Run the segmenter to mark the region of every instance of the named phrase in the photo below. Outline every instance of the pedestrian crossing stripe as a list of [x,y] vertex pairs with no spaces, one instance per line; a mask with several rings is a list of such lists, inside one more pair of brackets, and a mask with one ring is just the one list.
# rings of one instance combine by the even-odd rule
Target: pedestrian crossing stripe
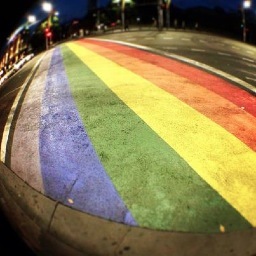
[[[109,89],[137,115],[166,143],[177,152],[180,157],[185,160],[194,171],[201,177],[254,226],[255,226],[255,218],[253,212],[256,206],[252,204],[255,193],[255,175],[253,171],[255,164],[255,152],[235,136],[189,105],[185,103],[172,94],[167,92],[147,79],[143,78],[125,67],[121,66],[105,57],[102,53],[100,55],[84,46],[70,42],[68,46],[84,63],[91,70],[100,78]],[[106,168],[112,180],[111,168]],[[133,211],[136,219],[136,207],[135,205]],[[243,170],[241,170],[241,162],[243,162]],[[173,78],[170,73],[170,83]],[[86,126],[87,120],[84,120]]]

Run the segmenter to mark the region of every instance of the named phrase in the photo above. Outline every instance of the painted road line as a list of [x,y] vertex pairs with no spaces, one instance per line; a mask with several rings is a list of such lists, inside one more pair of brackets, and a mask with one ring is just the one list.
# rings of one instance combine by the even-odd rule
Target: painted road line
[[230,56],[232,55],[227,53],[221,52],[217,52],[218,55],[226,56]]
[[[155,131],[164,141],[178,152],[190,165],[195,171],[215,189],[234,207],[253,224],[255,223],[255,217],[252,210],[256,207],[252,204],[255,193],[255,175],[254,168],[256,163],[255,152],[252,151],[231,134],[171,95],[160,89],[148,81],[85,48],[71,43],[67,45],[90,67],[115,94]],[[240,162],[244,162],[244,171],[239,168]],[[101,69],[107,65],[108,69]],[[239,172],[239,179],[236,178]],[[237,191],[241,192],[237,196]],[[193,143],[190,142],[193,137]],[[213,135],[209,138],[209,134]],[[197,147],[197,151],[193,150]]]
[[[247,229],[250,225],[236,211],[200,178],[183,159],[156,134],[101,81],[100,77],[96,80],[94,72],[87,67],[80,67],[82,61],[76,57],[67,53],[67,49],[65,47],[65,62],[73,96],[89,136],[103,164],[126,204],[139,224],[144,227],[168,230],[195,232],[219,232],[219,224],[223,223],[227,230]],[[201,209],[205,209],[214,214],[208,215]],[[99,62],[99,67],[104,67]]]
[[163,47],[163,49],[168,50],[177,50],[179,48],[175,47],[171,47],[167,46],[169,47]]
[[256,65],[255,64],[245,63],[244,64],[249,67],[256,68]]
[[256,79],[255,78],[247,77],[246,75],[246,78],[247,80],[256,81]]
[[39,137],[40,141],[39,145],[41,169],[45,192],[46,195],[56,200],[88,213],[118,222],[122,222],[126,224],[135,225],[136,223],[116,191],[99,160],[81,121],[72,97],[62,60],[60,49],[56,48],[54,52],[48,72],[44,94],[42,101],[41,121]]
[[6,152],[8,141],[10,130],[17,106],[19,103],[21,97],[32,76],[33,76],[35,71],[38,67],[43,57],[43,55],[37,62],[35,66],[33,68],[30,73],[21,87],[19,92],[16,97],[9,114],[7,121],[5,125],[2,139],[1,146],[0,158],[3,163],[5,163],[6,159]]
[[252,63],[256,62],[254,60],[246,58],[242,58],[244,60]]
[[191,51],[200,52],[205,52],[207,50],[201,49],[192,48]]
[[249,74],[251,76],[255,77],[256,75],[256,73],[255,72],[251,72],[247,70],[243,69],[242,70],[240,69],[237,70],[244,72],[242,73]]
[[[223,127],[242,141],[256,152],[256,121],[255,117],[247,113],[245,109],[242,109],[231,102],[208,89],[174,73],[170,72],[173,68],[178,69],[182,69],[182,64],[180,67],[180,63],[170,63],[168,68],[168,59],[165,63],[167,69],[164,69],[155,65],[160,57],[156,55],[147,62],[143,61],[145,53],[143,52],[138,53],[136,50],[134,55],[130,49],[127,55],[127,48],[112,44],[107,46],[106,45],[85,43],[85,40],[83,45],[99,54],[108,58],[150,81],[161,88],[171,93],[184,102],[191,106]],[[211,76],[206,77],[205,83],[209,83]],[[189,73],[193,73],[193,71],[188,71]],[[152,76],[152,69],[154,72]]]
[[[185,63],[187,63],[213,73],[216,75],[220,76],[231,81],[239,85],[249,91],[253,94],[256,94],[256,88],[250,84],[244,81],[225,72],[219,70],[200,62],[192,60],[182,56],[171,53],[167,53],[160,50],[151,48],[152,47],[143,46],[141,45],[128,43],[116,40],[98,39],[94,39],[91,40],[96,40],[110,42],[118,43],[122,45],[126,45],[138,48],[139,49],[150,51],[152,52],[161,54],[167,57],[181,61]],[[249,106],[252,104],[248,104],[247,109],[251,109],[254,113],[256,108],[255,106],[251,107]],[[182,70],[179,71],[182,72]],[[185,72],[184,75],[186,75]],[[228,98],[228,93],[227,96]]]
[[8,93],[4,94],[4,96],[0,98],[2,100],[7,97],[13,94],[17,94],[16,93],[18,94],[18,92],[21,88],[23,86],[19,86],[21,87],[18,87]]

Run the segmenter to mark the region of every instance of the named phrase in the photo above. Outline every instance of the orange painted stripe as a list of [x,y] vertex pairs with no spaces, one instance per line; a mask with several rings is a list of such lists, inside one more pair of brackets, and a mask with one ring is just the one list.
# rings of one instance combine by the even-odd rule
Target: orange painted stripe
[[[256,119],[250,114],[233,103],[222,97],[214,92],[207,89],[191,81],[165,69],[158,67],[153,64],[160,57],[156,55],[148,63],[143,60],[128,56],[115,49],[112,45],[113,50],[98,46],[100,45],[89,44],[84,42],[81,44],[107,58],[108,58],[122,66],[124,66],[139,75],[150,81],[159,87],[169,92],[215,122],[223,127],[238,138],[256,152]],[[208,83],[212,76],[213,75],[205,76],[206,80],[204,83]],[[168,69],[173,68],[173,63],[169,63]],[[179,63],[175,62],[176,68],[178,68]],[[129,49],[129,53],[132,53],[131,49]]]
[[90,39],[90,40],[84,38],[84,42],[96,44],[122,53],[132,57],[138,58],[147,62],[163,68],[174,73],[181,76],[210,90],[232,102],[239,107],[242,107],[246,111],[256,117],[256,97],[252,95],[248,92],[237,87],[226,81],[225,80],[194,67],[182,63],[162,56],[156,55],[152,53],[121,45],[110,42]]

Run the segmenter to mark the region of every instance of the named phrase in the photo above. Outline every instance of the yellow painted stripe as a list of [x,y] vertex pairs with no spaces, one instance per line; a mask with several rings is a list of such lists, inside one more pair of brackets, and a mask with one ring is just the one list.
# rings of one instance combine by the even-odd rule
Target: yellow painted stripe
[[255,198],[256,194],[256,153],[226,130],[175,97],[146,80],[130,71],[103,57],[85,48],[74,43],[68,43],[69,47],[79,58],[103,80],[105,84],[160,136],[167,143],[180,154],[201,177],[216,190],[254,226],[256,226],[256,202]]

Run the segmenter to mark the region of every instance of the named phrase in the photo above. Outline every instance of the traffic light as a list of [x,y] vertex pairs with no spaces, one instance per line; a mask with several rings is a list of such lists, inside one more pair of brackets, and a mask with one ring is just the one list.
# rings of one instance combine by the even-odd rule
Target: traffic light
[[52,32],[51,32],[50,28],[47,27],[47,29],[46,27],[44,33],[45,31],[45,35],[48,39],[49,38],[52,36]]

